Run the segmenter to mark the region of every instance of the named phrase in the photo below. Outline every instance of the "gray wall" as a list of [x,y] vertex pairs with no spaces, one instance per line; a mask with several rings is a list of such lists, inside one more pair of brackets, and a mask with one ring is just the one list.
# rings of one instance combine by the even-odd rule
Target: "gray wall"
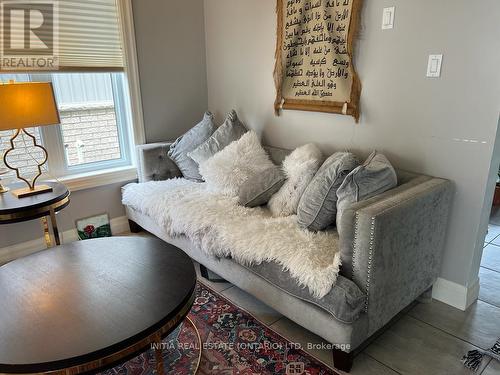
[[207,108],[207,98],[203,0],[178,1],[170,0],[133,0],[133,9],[136,38],[146,137],[148,142],[162,141],[174,139],[198,122]]
[[[124,209],[121,203],[121,198],[120,187],[125,184],[120,183],[91,189],[83,190],[72,193],[70,205],[61,211],[57,216],[57,220],[60,231],[66,231],[75,228],[75,220],[107,212],[111,218],[121,217],[125,215]],[[34,220],[29,222],[3,225],[0,226],[0,249],[4,247],[36,239],[43,237],[43,231],[39,220]]]
[[[276,36],[275,2],[267,0],[205,0],[205,19],[209,107],[219,118],[234,107],[248,126],[262,133],[266,142],[272,145],[290,148],[309,142],[316,142],[327,152],[349,148],[364,157],[374,148],[384,152],[397,167],[451,179],[455,182],[456,192],[442,270],[443,278],[465,286],[469,285],[477,275],[470,272],[474,253],[480,252],[480,220],[497,129],[500,99],[500,22],[500,1],[484,0],[473,6],[467,0],[413,1],[364,0],[361,33],[355,60],[363,86],[361,98],[362,116],[358,125],[348,116],[286,110],[281,117],[274,117],[273,108],[275,90],[272,76]],[[428,54],[444,53],[442,75],[440,79],[425,78]],[[382,7],[396,5],[395,29],[381,30]]]

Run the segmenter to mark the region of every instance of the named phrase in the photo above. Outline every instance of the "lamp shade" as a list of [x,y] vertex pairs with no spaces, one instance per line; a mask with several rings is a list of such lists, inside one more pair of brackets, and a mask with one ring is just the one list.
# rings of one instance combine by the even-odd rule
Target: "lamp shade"
[[52,85],[50,82],[39,83],[31,82],[26,83],[16,83],[0,84],[0,130],[9,130],[37,126],[56,125],[60,123],[59,115]]

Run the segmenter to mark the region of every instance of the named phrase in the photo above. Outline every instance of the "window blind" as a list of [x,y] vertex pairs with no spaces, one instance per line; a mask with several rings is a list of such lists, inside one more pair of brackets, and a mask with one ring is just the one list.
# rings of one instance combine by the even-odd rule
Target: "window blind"
[[124,62],[119,18],[116,0],[60,0],[58,3],[59,13],[59,70],[123,70]]
[[[119,15],[117,0],[58,0],[54,9],[56,18],[55,27],[55,56],[58,60],[58,67],[53,70],[60,71],[119,71],[124,69],[124,60],[122,44],[122,38]],[[52,33],[52,27],[37,29],[36,34],[43,39],[48,33]],[[23,29],[23,23],[13,19],[12,30]],[[8,69],[4,66],[0,71]]]

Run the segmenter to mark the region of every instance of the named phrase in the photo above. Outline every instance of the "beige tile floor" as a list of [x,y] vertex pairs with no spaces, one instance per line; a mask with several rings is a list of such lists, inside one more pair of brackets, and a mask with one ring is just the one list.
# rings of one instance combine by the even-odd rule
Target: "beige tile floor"
[[[425,304],[417,304],[400,317],[356,357],[350,374],[357,375],[413,374],[418,375],[447,374],[451,375],[472,374],[461,365],[460,358],[470,349],[486,349],[492,346],[500,335],[500,226],[490,226],[486,240],[481,273],[481,290],[479,300],[464,312],[437,301]],[[296,324],[245,292],[229,283],[207,283],[237,305],[252,313],[258,319],[291,341],[299,343],[314,356],[332,367],[333,361],[330,351],[307,348],[307,343],[322,343],[322,339]],[[486,358],[476,375],[500,375],[500,363]]]

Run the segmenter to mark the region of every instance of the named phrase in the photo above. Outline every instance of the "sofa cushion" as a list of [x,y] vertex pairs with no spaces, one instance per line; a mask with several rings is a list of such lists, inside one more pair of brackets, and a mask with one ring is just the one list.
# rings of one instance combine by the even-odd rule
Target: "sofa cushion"
[[209,159],[200,164],[200,172],[210,188],[210,189],[224,193],[228,195],[236,196],[240,188],[248,178],[263,172],[267,169],[274,166],[269,157],[262,147],[256,133],[250,130],[238,140],[232,143]]
[[263,146],[263,147],[270,157],[272,162],[276,165],[280,166],[281,167],[284,160],[292,151],[287,149],[279,148],[271,146]]
[[198,165],[187,154],[195,149],[204,142],[211,136],[215,129],[213,121],[213,115],[207,111],[201,121],[187,132],[176,140],[170,147],[168,155],[175,163],[182,173],[185,178],[193,180],[201,180],[201,176],[198,170]]
[[322,165],[306,189],[299,202],[297,213],[299,225],[306,229],[314,231],[319,231],[324,229],[335,222],[337,207],[337,190],[344,180],[348,173],[352,171],[359,163],[357,159],[352,153],[346,152],[337,152],[330,156]]
[[274,166],[258,174],[250,177],[240,188],[238,194],[240,204],[249,207],[254,207],[263,205],[267,203],[273,194],[275,194],[281,187],[285,181],[284,175],[279,167]]
[[207,160],[211,157],[234,141],[238,140],[240,137],[248,131],[238,118],[236,113],[233,109],[227,116],[223,124],[215,130],[213,134],[203,143],[194,150],[187,154],[198,164],[199,164]]
[[349,173],[340,186],[337,192],[338,201],[337,205],[338,209],[337,218],[339,222],[344,209],[351,204],[363,200],[368,199],[384,192],[397,186],[397,175],[392,165],[384,155],[374,151],[367,159],[364,163],[353,170]]
[[317,146],[313,144],[308,144],[299,147],[286,156],[283,162],[282,169],[287,179],[279,191],[271,197],[268,205],[274,217],[282,217],[296,214],[299,201],[303,193],[317,171],[323,161],[323,157],[321,152]]
[[345,323],[351,323],[358,319],[359,315],[365,306],[366,296],[353,281],[339,275],[335,284],[332,288],[329,293],[322,298],[317,298],[311,295],[306,288],[301,287],[290,275],[288,271],[284,271],[280,265],[274,262],[264,262],[258,265],[243,266],[285,292],[295,297],[313,304],[328,312],[337,319]]

